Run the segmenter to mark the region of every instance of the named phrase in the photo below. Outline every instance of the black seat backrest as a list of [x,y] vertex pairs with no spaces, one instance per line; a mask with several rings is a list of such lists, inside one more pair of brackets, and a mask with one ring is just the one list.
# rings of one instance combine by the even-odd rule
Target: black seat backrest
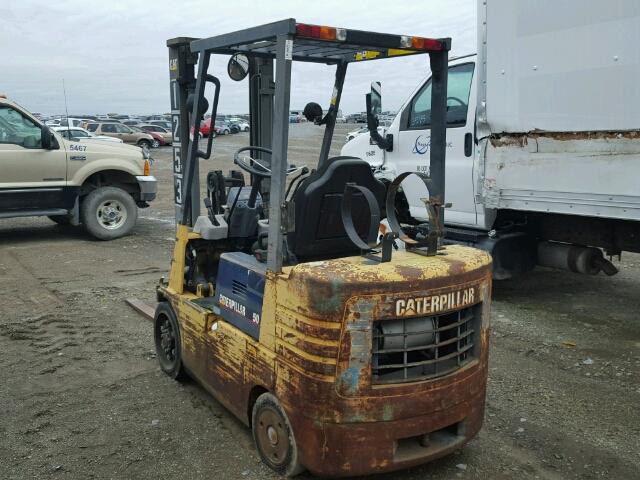
[[[384,205],[384,199],[386,190],[384,184],[375,178],[369,164],[359,158],[341,156],[328,159],[321,167],[301,183],[294,195],[295,209],[295,231],[289,234],[289,247],[299,259],[346,255],[358,252],[358,248],[352,243],[345,231],[341,216],[341,203],[346,184],[352,182],[369,189],[377,199],[381,212]],[[362,194],[354,192],[352,198],[352,207],[353,221],[357,231],[364,238],[369,227],[370,215],[368,204]]]

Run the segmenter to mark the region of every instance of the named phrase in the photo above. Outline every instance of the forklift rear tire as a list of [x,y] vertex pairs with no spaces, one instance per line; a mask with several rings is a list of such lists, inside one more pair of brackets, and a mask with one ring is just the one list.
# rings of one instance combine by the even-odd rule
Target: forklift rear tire
[[160,302],[156,308],[154,320],[154,335],[156,354],[162,371],[175,380],[184,380],[187,376],[182,363],[181,356],[181,342],[179,326],[174,313],[170,305],[166,302]]
[[264,463],[281,476],[292,477],[304,471],[304,467],[299,463],[297,446],[291,425],[286,414],[275,396],[269,393],[263,393],[255,402],[252,413],[252,431],[255,444],[260,456]]

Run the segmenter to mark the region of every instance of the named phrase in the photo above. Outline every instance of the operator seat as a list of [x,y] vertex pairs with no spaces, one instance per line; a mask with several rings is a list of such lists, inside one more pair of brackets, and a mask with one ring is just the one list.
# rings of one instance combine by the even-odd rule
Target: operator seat
[[[384,206],[386,189],[383,183],[376,179],[368,163],[356,157],[338,156],[329,159],[301,183],[294,194],[295,214],[295,230],[287,235],[290,250],[300,259],[327,258],[359,253],[359,249],[350,240],[344,228],[341,216],[341,205],[346,183],[351,182],[369,189],[375,197],[382,213]],[[370,221],[370,214],[368,204],[363,195],[355,191],[352,196],[352,212],[354,226],[361,237],[365,237]]]

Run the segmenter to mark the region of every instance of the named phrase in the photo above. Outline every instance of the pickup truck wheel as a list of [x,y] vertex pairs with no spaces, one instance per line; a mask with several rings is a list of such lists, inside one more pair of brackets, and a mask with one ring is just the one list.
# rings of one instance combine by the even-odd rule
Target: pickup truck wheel
[[280,475],[288,477],[292,477],[304,471],[304,467],[298,462],[298,450],[292,428],[287,416],[276,397],[269,393],[264,393],[256,400],[252,412],[252,431],[255,444],[261,458],[265,464]]
[[151,144],[152,145],[150,141],[144,139],[139,141],[138,140],[137,145],[138,147],[147,149],[151,148]]
[[48,218],[57,224],[62,225],[70,225],[70,221],[71,221],[70,217],[66,215],[57,215],[53,216],[49,216]]
[[80,207],[82,222],[91,235],[101,240],[111,240],[128,234],[135,225],[137,218],[137,207],[134,200],[128,192],[116,187],[100,187],[87,195],[83,200]]

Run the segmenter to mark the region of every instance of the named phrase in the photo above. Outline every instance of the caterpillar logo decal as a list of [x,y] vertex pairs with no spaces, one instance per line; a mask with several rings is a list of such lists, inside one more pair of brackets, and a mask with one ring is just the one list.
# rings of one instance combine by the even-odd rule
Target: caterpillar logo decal
[[472,305],[477,302],[478,296],[476,291],[476,287],[469,287],[457,291],[430,296],[408,298],[404,299],[397,299],[395,302],[395,312],[398,317],[431,314],[442,312],[448,310],[463,308]]
[[220,305],[225,307],[243,316],[246,316],[246,307],[242,304],[221,294],[219,297],[219,301]]

